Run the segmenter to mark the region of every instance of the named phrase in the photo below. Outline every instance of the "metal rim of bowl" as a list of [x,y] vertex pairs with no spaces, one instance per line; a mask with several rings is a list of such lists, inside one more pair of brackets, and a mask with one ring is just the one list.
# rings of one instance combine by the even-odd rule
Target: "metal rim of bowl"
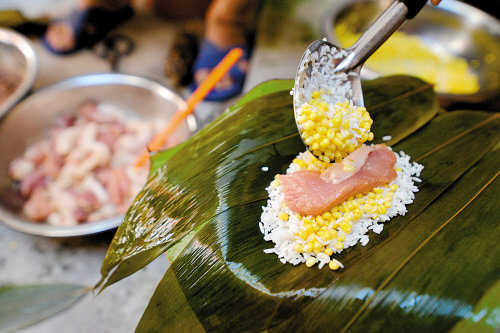
[[[99,73],[97,74],[89,74],[73,77],[40,89],[19,104],[23,103],[35,95],[61,89],[66,89],[83,86],[95,86],[111,84],[128,85],[149,89],[166,99],[170,99],[182,106],[186,105],[185,101],[179,96],[164,86],[152,80],[137,76],[125,74],[109,73]],[[0,221],[15,230],[34,235],[50,237],[72,237],[96,234],[116,228],[122,223],[123,216],[118,216],[108,219],[69,227],[65,226],[56,226],[45,224],[39,224],[22,219],[3,208],[0,208]],[[11,112],[15,112],[14,108]]]
[[27,94],[32,87],[36,78],[37,68],[37,63],[36,54],[29,40],[17,32],[4,28],[0,28],[0,42],[11,45],[18,49],[23,55],[26,61],[26,71],[21,83],[11,95],[4,101],[0,107],[0,119],[18,102]]
[[[466,12],[477,17],[480,17],[485,20],[485,24],[489,24],[496,31],[500,32],[500,21],[489,14],[475,7],[456,0],[446,0],[439,4],[439,6],[435,7],[429,4],[425,5],[438,10],[443,10],[456,15],[457,12]],[[331,42],[336,45],[341,45],[334,31],[337,15],[347,7],[348,5],[353,4],[353,0],[340,0],[332,5],[326,13],[322,20],[323,22],[322,27],[324,36]],[[493,91],[487,91],[473,94],[457,94],[441,93],[437,92],[436,94],[445,100],[454,101],[477,102],[481,102],[494,96],[497,93]],[[367,67],[363,67],[361,74],[364,79],[374,79],[383,75]],[[355,0],[354,2],[369,2],[374,0]]]

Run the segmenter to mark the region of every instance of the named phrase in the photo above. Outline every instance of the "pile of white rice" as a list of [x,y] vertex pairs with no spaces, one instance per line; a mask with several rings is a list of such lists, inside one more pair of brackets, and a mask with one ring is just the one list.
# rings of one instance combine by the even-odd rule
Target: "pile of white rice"
[[322,45],[318,51],[312,52],[306,50],[298,69],[294,87],[291,92],[294,97],[294,104],[296,109],[311,100],[312,96],[312,92],[317,91],[325,90],[325,87],[333,87],[321,96],[329,105],[334,105],[338,102],[343,102],[347,100],[352,106],[352,90],[348,75],[345,73],[335,73],[335,67],[337,62],[344,58],[347,54],[345,50],[339,49],[326,45]]
[[[313,252],[300,253],[294,250],[295,245],[300,241],[296,234],[303,228],[303,218],[286,207],[281,186],[269,186],[267,190],[269,194],[269,198],[261,216],[259,226],[265,240],[273,242],[274,246],[264,251],[266,253],[273,253],[277,255],[282,263],[290,263],[294,265],[305,263],[308,258],[313,257],[317,260],[320,269],[334,259],[322,252],[317,255]],[[355,245],[359,242],[364,246],[369,242],[368,231],[372,231],[378,234],[383,231],[383,223],[398,215],[403,215],[407,212],[406,205],[411,204],[418,189],[414,182],[420,182],[419,176],[424,166],[414,162],[410,162],[410,157],[401,151],[400,153],[395,153],[397,160],[395,167],[397,174],[396,179],[388,185],[394,184],[398,185],[393,197],[392,206],[388,208],[385,214],[365,214],[352,223],[352,231],[346,234],[338,228],[337,233],[345,235],[344,249]],[[299,165],[292,163],[285,173],[289,174],[302,169]],[[310,152],[303,152],[296,157],[300,159],[310,158]],[[281,211],[289,215],[288,221],[284,221],[279,218]],[[322,244],[333,248],[334,239],[330,243],[326,242]],[[334,249],[334,255],[343,251]]]

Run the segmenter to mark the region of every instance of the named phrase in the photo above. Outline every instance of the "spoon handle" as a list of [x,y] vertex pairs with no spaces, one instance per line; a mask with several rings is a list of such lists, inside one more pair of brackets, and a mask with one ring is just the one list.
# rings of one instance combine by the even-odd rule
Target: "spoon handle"
[[422,8],[426,2],[425,0],[396,0],[389,6],[361,36],[358,40],[349,50],[349,55],[340,62],[336,67],[336,72],[346,72],[354,69],[363,64],[367,58],[379,48],[401,25],[405,20],[413,18]]

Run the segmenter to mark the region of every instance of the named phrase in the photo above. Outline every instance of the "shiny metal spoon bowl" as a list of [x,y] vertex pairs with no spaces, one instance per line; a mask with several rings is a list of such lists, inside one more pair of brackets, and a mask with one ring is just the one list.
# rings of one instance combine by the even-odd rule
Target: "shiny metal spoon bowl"
[[[363,93],[362,93],[360,72],[363,64],[369,56],[375,52],[405,20],[413,18],[427,2],[420,0],[409,0],[407,1],[394,1],[389,6],[361,36],[353,46],[347,49],[336,46],[324,40],[316,40],[308,46],[300,61],[297,71],[293,93],[294,115],[302,140],[303,136],[301,127],[297,121],[302,105],[311,99],[312,92],[320,90],[329,91],[334,100],[341,102],[349,101],[355,106],[364,106]],[[303,140],[309,151],[313,152]]]

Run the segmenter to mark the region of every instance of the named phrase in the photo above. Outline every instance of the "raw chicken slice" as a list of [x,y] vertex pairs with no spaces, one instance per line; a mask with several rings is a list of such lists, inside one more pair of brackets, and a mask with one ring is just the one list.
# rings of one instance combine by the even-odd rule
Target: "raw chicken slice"
[[322,173],[321,177],[326,181],[331,182],[335,184],[340,182],[348,178],[358,172],[365,163],[367,159],[370,152],[380,147],[376,146],[371,146],[363,145],[357,149],[346,157],[339,163],[335,163],[324,172]]
[[[397,175],[394,169],[396,158],[393,152],[383,145],[377,145],[368,153],[365,161],[358,171],[346,178],[336,183],[332,182],[326,175],[331,175],[335,179],[340,179],[334,175],[341,174],[330,170],[330,168],[338,168],[338,166],[333,166],[326,170],[323,175],[319,172],[313,171],[298,171],[288,175],[282,175],[280,178],[284,194],[285,203],[293,212],[298,213],[304,216],[322,214],[352,196],[369,191],[375,187],[384,185],[395,179]],[[363,158],[364,154],[360,153],[358,157]]]

